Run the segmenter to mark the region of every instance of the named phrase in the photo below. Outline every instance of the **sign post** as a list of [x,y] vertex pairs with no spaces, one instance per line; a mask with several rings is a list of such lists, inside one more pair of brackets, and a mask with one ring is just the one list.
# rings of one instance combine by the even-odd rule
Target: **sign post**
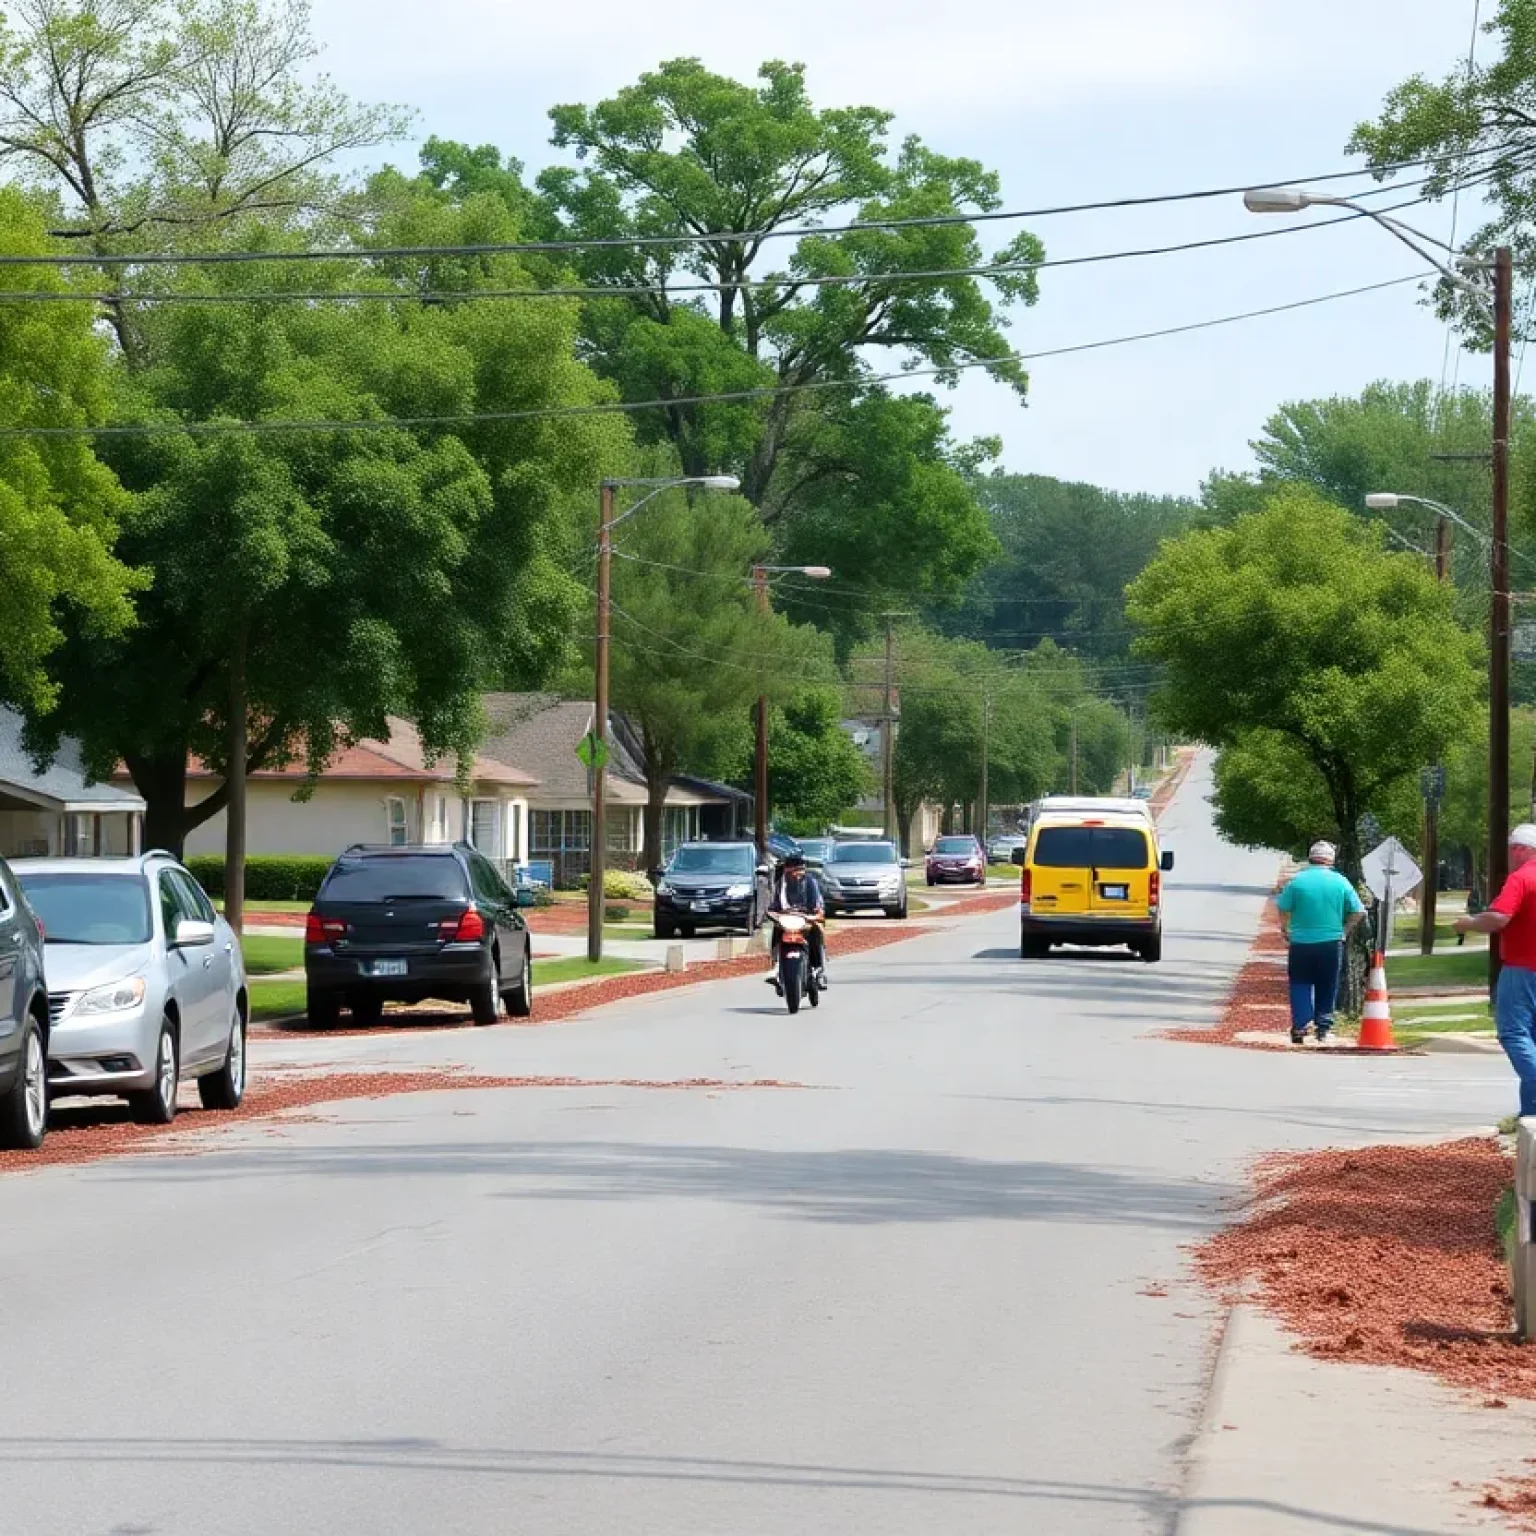
[[1362,861],[1362,870],[1367,886],[1379,899],[1378,951],[1384,954],[1390,943],[1393,906],[1396,900],[1414,890],[1423,878],[1420,869],[1397,838],[1391,836],[1382,842]]
[[1420,778],[1421,794],[1424,802],[1423,851],[1426,874],[1421,902],[1420,953],[1427,956],[1433,953],[1436,934],[1438,883],[1438,818],[1446,787],[1446,771],[1442,764],[1422,770]]

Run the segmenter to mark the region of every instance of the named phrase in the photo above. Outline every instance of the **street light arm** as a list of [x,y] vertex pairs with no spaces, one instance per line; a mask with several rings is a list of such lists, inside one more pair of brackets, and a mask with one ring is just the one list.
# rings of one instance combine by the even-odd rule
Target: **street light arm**
[[1390,510],[1398,504],[1406,503],[1421,506],[1443,516],[1484,543],[1489,542],[1489,535],[1483,530],[1478,529],[1452,508],[1435,500],[1415,495],[1390,493],[1390,500],[1387,494],[1367,496],[1367,506],[1372,510]]

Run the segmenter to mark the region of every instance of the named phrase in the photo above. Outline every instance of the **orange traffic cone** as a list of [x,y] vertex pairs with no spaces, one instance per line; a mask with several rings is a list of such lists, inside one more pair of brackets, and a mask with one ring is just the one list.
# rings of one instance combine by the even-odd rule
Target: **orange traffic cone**
[[1358,1048],[1369,1050],[1396,1050],[1396,1043],[1392,1033],[1390,1009],[1384,966],[1384,955],[1378,951],[1374,956],[1369,978],[1358,1041]]

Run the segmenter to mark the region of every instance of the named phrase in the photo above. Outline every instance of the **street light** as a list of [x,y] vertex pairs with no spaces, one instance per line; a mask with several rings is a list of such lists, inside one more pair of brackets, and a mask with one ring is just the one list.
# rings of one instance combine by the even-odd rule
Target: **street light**
[[1451,508],[1437,501],[1419,496],[1391,493],[1371,493],[1364,498],[1367,509],[1378,511],[1393,511],[1406,504],[1423,507],[1437,514],[1435,563],[1437,578],[1443,582],[1449,575],[1450,541],[1450,525],[1454,523],[1481,540],[1488,537]]
[[[768,843],[768,701],[765,692],[760,692],[756,706],[755,789],[755,830],[759,852],[766,855]],[[761,612],[766,615],[770,612],[769,591],[769,576],[777,574],[798,574],[814,580],[824,580],[831,577],[832,571],[826,566],[792,566],[757,564],[752,567],[752,578]]]
[[[627,478],[603,480],[600,487],[600,521],[598,554],[597,618],[595,644],[595,692],[593,725],[587,744],[592,782],[588,932],[588,960],[595,963],[601,960],[606,854],[606,780],[611,604],[612,533],[614,528],[667,490],[691,486],[709,490],[735,492],[741,484],[734,476],[718,475],[663,478]],[[615,493],[620,489],[643,489],[649,492],[618,518],[614,517]]]
[[[1487,281],[1489,266],[1391,216],[1347,198],[1287,188],[1257,188],[1244,193],[1244,205],[1255,214],[1294,213],[1316,206],[1342,207],[1376,222],[1454,285],[1492,308],[1494,338],[1490,656],[1489,805],[1489,889],[1501,889],[1508,872],[1511,621],[1508,524],[1513,264],[1511,248],[1502,245],[1493,253],[1491,293]],[[1490,939],[1490,983],[1496,982],[1501,964],[1498,935]],[[1427,247],[1438,247],[1444,257]]]

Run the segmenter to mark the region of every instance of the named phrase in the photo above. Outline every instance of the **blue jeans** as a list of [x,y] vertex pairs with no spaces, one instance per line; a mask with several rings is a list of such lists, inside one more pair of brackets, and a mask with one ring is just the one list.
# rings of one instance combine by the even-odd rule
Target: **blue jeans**
[[1501,971],[1497,985],[1494,1011],[1498,1037],[1519,1079],[1519,1113],[1523,1117],[1536,1115],[1536,971],[1506,965]]
[[1315,1025],[1318,1038],[1323,1038],[1333,1027],[1342,965],[1343,949],[1342,941],[1320,943],[1292,943],[1288,955],[1288,973],[1292,1028],[1294,1033]]

